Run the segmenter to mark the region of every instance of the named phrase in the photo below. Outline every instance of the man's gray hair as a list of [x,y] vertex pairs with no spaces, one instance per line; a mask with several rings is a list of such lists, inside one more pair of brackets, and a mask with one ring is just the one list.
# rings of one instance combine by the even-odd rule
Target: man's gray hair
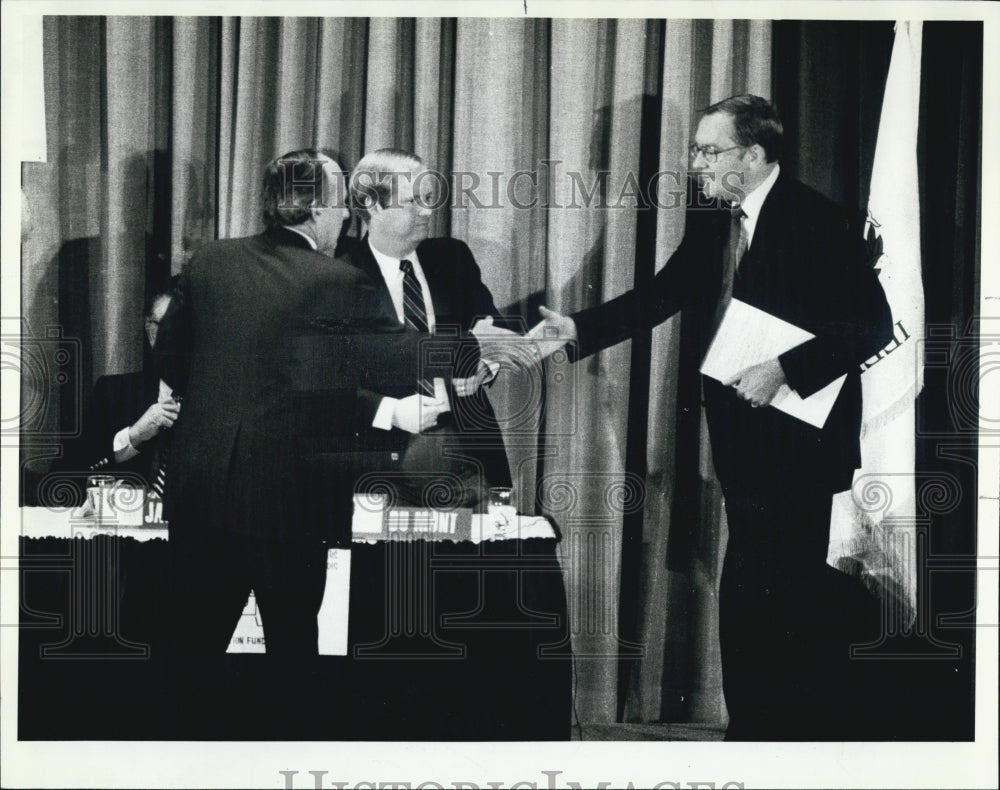
[[408,178],[411,172],[423,167],[423,161],[419,156],[403,150],[391,148],[383,148],[366,154],[355,167],[350,176],[349,189],[351,207],[366,224],[370,222],[372,209],[376,206],[387,207],[394,194],[394,188],[400,178]]

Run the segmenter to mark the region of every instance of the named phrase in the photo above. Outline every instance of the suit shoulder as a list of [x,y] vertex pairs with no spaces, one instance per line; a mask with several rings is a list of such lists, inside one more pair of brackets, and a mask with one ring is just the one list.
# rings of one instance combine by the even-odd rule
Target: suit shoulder
[[821,219],[826,218],[838,225],[847,223],[847,214],[843,207],[814,188],[796,179],[788,179],[789,203],[798,213]]
[[215,264],[223,260],[236,260],[243,256],[255,243],[259,243],[259,236],[228,239],[220,239],[205,243],[198,248],[192,256],[187,266],[197,268],[202,266]]
[[241,238],[219,239],[208,242],[199,247],[192,259],[200,259],[209,258],[222,253],[245,249],[255,241],[258,237],[245,237]]
[[421,242],[418,248],[418,254],[425,254],[434,257],[447,257],[456,258],[465,257],[474,258],[471,250],[465,241],[451,237],[433,237]]
[[317,269],[317,278],[320,283],[328,285],[340,283],[346,285],[369,280],[369,276],[353,255],[349,253],[342,253],[333,258],[326,258],[322,261],[322,265]]

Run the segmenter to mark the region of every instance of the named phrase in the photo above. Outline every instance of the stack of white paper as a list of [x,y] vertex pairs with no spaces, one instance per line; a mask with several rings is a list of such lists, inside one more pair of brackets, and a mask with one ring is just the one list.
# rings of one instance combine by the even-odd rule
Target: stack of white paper
[[[814,337],[811,333],[744,302],[733,299],[729,305],[700,369],[702,373],[724,383],[743,370],[772,359]],[[822,428],[838,396],[846,378],[846,373],[804,400],[786,385],[782,386],[770,405],[815,427]]]

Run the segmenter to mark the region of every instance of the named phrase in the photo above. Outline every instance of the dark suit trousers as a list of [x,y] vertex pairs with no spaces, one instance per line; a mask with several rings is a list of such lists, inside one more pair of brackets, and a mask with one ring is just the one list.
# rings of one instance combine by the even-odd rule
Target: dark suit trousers
[[[254,721],[266,722],[277,717],[294,722],[295,713],[309,697],[309,679],[317,672],[317,617],[325,586],[326,546],[317,538],[229,533],[205,524],[171,524],[169,544],[172,614],[171,631],[172,713],[180,731],[204,738],[216,737],[215,718],[236,709],[245,711],[248,738],[253,736]],[[225,652],[252,588],[266,639],[266,676],[251,682],[232,670],[240,663],[227,660]]]
[[826,565],[832,492],[796,484],[767,491],[725,490],[729,536],[720,587],[719,613],[724,692],[730,719],[727,740],[812,740],[833,736],[850,712],[851,684],[847,677],[849,636],[838,623],[849,621],[839,609],[848,602],[837,595],[830,577],[838,573]]

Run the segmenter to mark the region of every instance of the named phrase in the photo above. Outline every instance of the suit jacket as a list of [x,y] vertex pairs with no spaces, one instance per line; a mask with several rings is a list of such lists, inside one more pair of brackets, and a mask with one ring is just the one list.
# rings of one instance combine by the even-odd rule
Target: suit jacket
[[54,466],[54,471],[68,474],[78,492],[78,499],[81,504],[85,497],[86,477],[90,474],[109,474],[135,485],[151,485],[157,444],[170,433],[165,432],[138,447],[138,455],[122,463],[116,462],[113,446],[114,437],[122,429],[134,423],[158,398],[158,378],[153,372],[143,372],[102,376],[97,380],[90,405],[84,419],[80,436],[66,443],[63,457]]
[[[805,398],[846,372],[848,377],[823,429],[818,429],[772,408],[755,409],[737,396],[734,389],[703,376],[704,399],[716,472],[725,489],[778,492],[786,485],[808,484],[832,492],[848,488],[860,460],[861,390],[859,364],[886,345],[892,337],[892,316],[875,273],[867,264],[862,235],[850,229],[842,211],[828,199],[782,172],[763,204],[751,243],[734,280],[733,296],[813,333],[816,337],[779,357],[790,387]],[[688,210],[685,238],[655,279],[653,288],[643,294],[631,293],[574,315],[579,337],[577,352],[580,357],[621,341],[639,329],[654,325],[680,310],[683,317],[681,364],[699,367],[711,339],[714,315],[722,287],[723,249],[727,242],[730,213],[717,208]]]
[[[330,294],[327,318],[357,329],[366,326],[375,308],[354,269],[312,249],[302,236],[286,229],[274,229],[250,238],[218,241],[201,248],[182,273],[179,288],[160,326],[156,351],[161,377],[184,398],[170,456],[164,510],[173,527],[225,528],[231,531],[278,534],[290,530],[328,535],[329,525],[307,517],[314,514],[301,508],[313,493],[298,473],[300,455],[312,429],[296,419],[295,394],[303,369],[328,380],[335,379],[333,410],[339,415],[356,413],[355,394],[361,386],[382,386],[382,376],[397,373],[363,365],[335,365],[319,371],[298,359],[305,305],[318,294]],[[399,330],[377,334],[378,343],[368,342],[374,357],[411,361],[406,377],[415,378],[418,344]],[[332,335],[335,340],[356,338],[340,332]],[[338,345],[331,358],[338,361],[343,356]]]
[[[460,398],[450,393],[451,413],[441,416],[438,427],[416,436],[395,428],[386,432],[370,425],[383,396],[402,398],[416,393],[418,376],[412,375],[356,392],[356,433],[339,449],[354,464],[356,482],[366,489],[387,490],[405,504],[475,506],[489,485],[510,485],[510,472],[499,424],[483,387],[470,397]],[[472,376],[479,364],[478,343],[468,333],[478,318],[489,316],[501,320],[490,292],[483,283],[473,255],[465,243],[448,237],[422,241],[416,250],[430,291],[436,325],[433,337],[400,327],[392,300],[366,238],[352,248],[343,259],[361,279],[356,286],[374,297],[374,318],[382,326],[391,325],[417,339],[422,345],[420,372],[425,379],[443,374],[433,363],[442,357],[451,363],[443,378]]]

